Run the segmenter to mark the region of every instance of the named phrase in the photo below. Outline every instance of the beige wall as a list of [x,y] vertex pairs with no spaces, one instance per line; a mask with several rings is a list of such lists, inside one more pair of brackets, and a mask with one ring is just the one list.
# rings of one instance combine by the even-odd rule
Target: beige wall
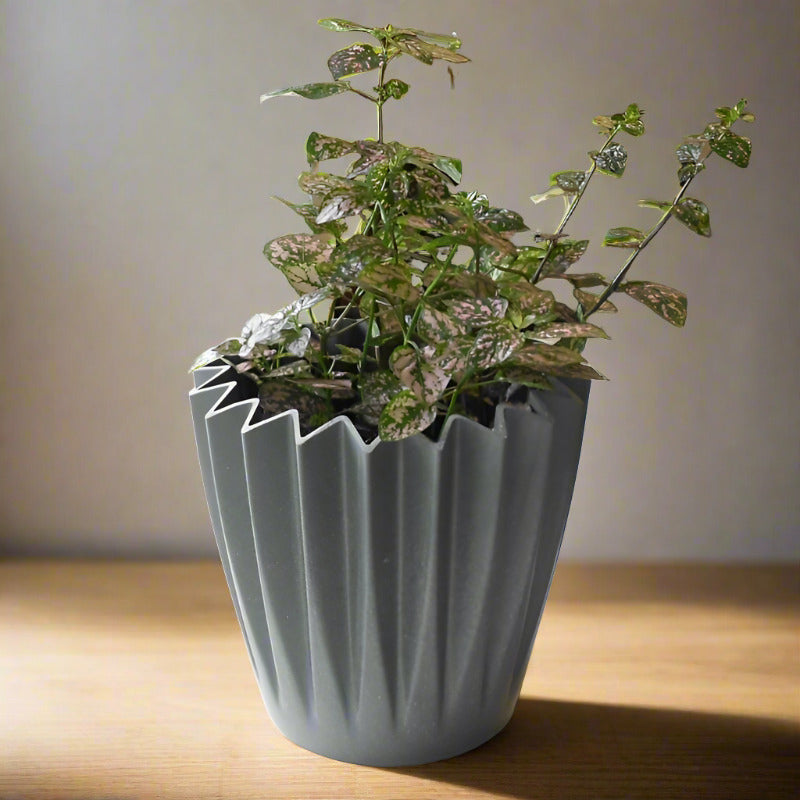
[[674,147],[685,134],[698,131],[714,107],[747,96],[758,116],[752,165],[746,172],[716,160],[691,190],[710,205],[714,237],[704,241],[674,222],[643,257],[637,275],[681,287],[691,298],[687,329],[674,330],[630,301],[607,326],[615,341],[595,343],[588,354],[612,382],[595,386],[565,555],[575,558],[797,559],[800,555],[798,484],[800,453],[798,154],[800,16],[796,1],[608,0],[341,2],[89,2],[85,0],[16,0],[0,3],[3,42],[0,51],[0,346],[4,363],[0,412],[0,553],[212,554],[213,547],[189,423],[187,366],[200,350],[238,331],[245,317],[289,301],[292,292],[260,256],[264,241],[295,228],[293,215],[268,198],[274,193],[298,199],[304,137],[312,128],[351,138],[374,134],[372,111],[355,97],[315,103],[286,98],[260,108],[259,93],[293,82],[324,79],[326,55],[351,40],[315,27],[320,15],[459,32],[474,63],[458,69],[454,93],[442,67],[403,66],[412,93],[387,114],[388,136],[464,158],[466,184],[523,213],[533,229],[548,230],[559,210],[529,203],[556,169],[583,168],[598,139],[588,121],[637,101],[646,109],[647,136],[629,142],[630,162],[623,182],[599,178],[568,231],[594,241],[581,267],[611,269],[620,255],[598,245],[611,225],[647,225],[652,213],[635,207],[637,197],[666,196],[674,189]]

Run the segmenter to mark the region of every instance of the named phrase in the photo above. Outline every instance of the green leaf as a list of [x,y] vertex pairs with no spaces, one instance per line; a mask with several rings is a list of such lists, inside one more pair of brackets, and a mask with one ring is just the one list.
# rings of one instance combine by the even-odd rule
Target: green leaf
[[456,52],[449,47],[443,47],[430,41],[426,41],[415,34],[403,32],[392,37],[392,43],[401,51],[428,65],[432,64],[435,59],[439,59],[453,63],[463,63],[470,62],[468,58]]
[[397,441],[421,432],[435,420],[437,410],[419,399],[410,389],[406,389],[394,396],[383,409],[380,415],[379,426],[380,438],[384,441]]
[[353,413],[357,413],[367,424],[378,426],[380,414],[387,403],[401,390],[402,386],[396,376],[389,369],[372,372],[362,373],[360,377],[360,384],[361,402],[350,409]]
[[623,175],[627,161],[627,153],[623,146],[613,141],[600,151],[593,151],[589,152],[589,156],[593,159],[599,171],[605,174],[620,177]]
[[380,50],[369,44],[363,43],[357,43],[337,51],[330,56],[327,63],[332,76],[336,81],[379,68],[382,62],[382,55]]
[[476,210],[475,218],[489,226],[492,230],[502,233],[520,232],[530,230],[520,214],[512,210],[502,208],[488,207],[488,208]]
[[308,163],[312,165],[320,161],[338,158],[353,152],[356,150],[356,144],[336,137],[329,136],[316,132],[312,132],[308,137],[306,143],[306,152]]
[[581,191],[586,181],[586,172],[582,171],[562,171],[552,174],[550,180],[551,186],[555,185],[565,193],[570,194],[575,194]]
[[709,213],[707,206],[702,202],[693,198],[685,198],[676,206],[673,212],[674,216],[697,234],[707,237],[711,236]]
[[711,149],[720,156],[741,168],[745,168],[748,166],[752,147],[750,139],[746,137],[738,135],[730,131],[726,131],[720,138],[711,141]]
[[[573,296],[580,302],[584,309],[588,310],[594,308],[599,297],[593,293],[585,291],[577,287],[573,288]],[[614,304],[607,300],[596,311],[606,313],[616,313],[617,309]]]
[[314,100],[321,99],[345,92],[350,90],[350,85],[346,82],[337,82],[313,83],[295,87],[290,87],[266,93],[260,96],[260,102],[276,97],[292,95]]
[[375,35],[376,29],[364,26],[344,19],[336,18],[325,18],[317,21],[319,25],[329,30],[337,32],[350,32],[352,31],[369,33]]
[[566,194],[564,190],[558,186],[554,186],[542,193],[531,195],[530,198],[534,204],[538,204],[548,199]]
[[682,164],[678,171],[678,177],[680,185],[683,186],[696,175],[705,168],[705,163],[702,162],[698,163],[686,163]]
[[600,128],[600,133],[608,134],[616,127],[616,123],[610,116],[602,115],[598,115],[593,118],[592,123]]
[[303,218],[313,233],[320,233],[327,232],[339,238],[346,230],[346,223],[338,221],[327,223],[321,225],[316,223],[316,218],[319,212],[316,206],[310,203],[302,204],[296,204],[277,196],[273,196],[274,198],[293,210]]
[[410,33],[425,41],[445,47],[451,50],[459,50],[463,42],[454,34],[444,34],[436,33],[415,29],[402,29],[397,33]]
[[534,334],[536,338],[552,338],[556,339],[565,338],[600,338],[609,339],[608,335],[600,328],[590,323],[585,323],[555,322],[535,331]]
[[672,203],[668,201],[662,201],[649,199],[638,200],[638,205],[641,207],[651,208],[659,210],[663,212],[668,210],[672,205]]
[[321,234],[293,234],[282,236],[272,240],[265,245],[264,254],[274,266],[282,272],[295,290],[301,294],[323,285],[318,270],[319,266],[329,261],[334,250],[335,240],[329,233]]
[[603,244],[605,246],[628,248],[637,248],[646,237],[646,234],[640,230],[629,227],[617,227],[608,230],[605,236]]
[[688,137],[676,150],[676,154],[681,164],[700,164],[710,151],[710,146],[707,139],[692,137]]
[[687,298],[683,293],[675,289],[656,283],[644,281],[631,281],[621,284],[620,290],[645,305],[671,324],[677,327],[683,327],[686,321],[687,313]]
[[623,114],[616,114],[612,115],[612,121],[620,123],[621,129],[630,135],[635,136],[643,135],[645,131],[644,125],[641,118],[645,112],[635,103],[629,105]]
[[608,285],[608,279],[600,273],[595,272],[593,273],[569,273],[557,276],[571,283],[575,288],[588,288]]
[[386,97],[391,97],[394,99],[401,99],[409,90],[409,84],[399,79],[393,78],[386,82],[383,87]]
[[578,261],[586,252],[589,244],[589,240],[565,240],[552,246],[550,253],[545,263],[542,273],[542,277],[552,277],[563,274],[570,266]]

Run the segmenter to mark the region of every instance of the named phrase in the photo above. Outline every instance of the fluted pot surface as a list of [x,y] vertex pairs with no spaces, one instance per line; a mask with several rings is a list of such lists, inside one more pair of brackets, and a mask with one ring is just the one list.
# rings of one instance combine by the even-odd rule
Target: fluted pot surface
[[250,381],[223,364],[197,370],[191,400],[200,463],[216,541],[249,654],[269,714],[286,737],[312,751],[343,761],[380,766],[420,764],[453,756],[476,747],[501,731],[513,714],[561,544],[576,473],[588,397],[588,381],[557,382],[552,392],[531,392],[528,406],[499,406],[493,429],[460,417],[451,417],[437,443],[421,435],[398,442],[364,443],[349,419],[338,417],[307,436],[301,436],[295,410],[263,420]]

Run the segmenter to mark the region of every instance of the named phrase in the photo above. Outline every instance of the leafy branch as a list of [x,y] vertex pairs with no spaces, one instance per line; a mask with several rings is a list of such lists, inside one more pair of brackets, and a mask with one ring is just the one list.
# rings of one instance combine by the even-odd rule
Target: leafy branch
[[[348,415],[364,438],[400,439],[421,432],[435,438],[449,417],[457,413],[491,426],[498,403],[519,401],[531,390],[546,390],[554,378],[603,379],[581,354],[589,338],[608,338],[603,329],[586,320],[596,312],[616,310],[609,298],[619,292],[643,303],[675,326],[685,324],[687,299],[678,291],[654,282],[626,280],[634,261],[672,216],[700,235],[710,236],[708,208],[686,193],[712,152],[742,168],[749,162],[751,142],[730,130],[735,121],[753,121],[744,101],[716,109],[716,120],[677,148],[679,189],[671,201],[640,201],[662,213],[649,232],[623,226],[607,231],[603,245],[631,249],[629,255],[612,280],[597,272],[577,272],[572,268],[587,252],[589,241],[568,239],[564,232],[596,172],[621,178],[629,156],[616,137],[643,135],[642,109],[631,103],[624,112],[593,118],[604,139],[587,169],[553,173],[548,190],[532,198],[536,203],[557,196],[567,201],[560,223],[552,234],[535,234],[529,243],[514,241],[530,230],[519,213],[494,206],[484,194],[457,190],[463,171],[459,159],[385,139],[383,107],[390,100],[401,100],[410,85],[387,74],[391,63],[408,57],[429,65],[441,60],[449,65],[467,62],[457,36],[390,26],[375,28],[336,18],[319,22],[329,30],[372,37],[375,43],[357,42],[335,51],[326,62],[333,80],[289,87],[265,94],[262,101],[287,94],[315,100],[352,92],[377,106],[377,138],[347,140],[317,132],[309,134],[305,148],[309,168],[297,181],[309,200],[302,203],[280,200],[302,219],[309,231],[282,235],[265,244],[264,255],[299,294],[295,302],[273,314],[255,314],[240,333],[200,355],[193,368],[221,359],[255,382],[265,416],[296,408],[303,431],[311,430],[338,415]],[[541,284],[546,280],[568,282],[575,302],[565,304]],[[353,160],[342,175],[319,170],[320,163],[347,157]],[[378,83],[364,90],[352,84],[367,75]]]

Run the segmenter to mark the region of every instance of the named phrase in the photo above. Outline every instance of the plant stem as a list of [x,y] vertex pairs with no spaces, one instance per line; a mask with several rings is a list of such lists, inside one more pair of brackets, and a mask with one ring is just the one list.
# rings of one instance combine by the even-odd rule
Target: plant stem
[[642,241],[637,245],[612,281],[599,296],[592,308],[587,311],[583,318],[587,319],[590,315],[598,311],[611,294],[615,292],[640,253],[652,240],[659,231],[663,228],[693,180],[694,176],[691,176],[681,188],[668,208]]
[[[579,202],[583,196],[590,181],[596,170],[596,161],[593,159],[582,185],[565,211],[559,224],[552,238],[549,243],[544,255],[530,282],[534,284],[540,280],[543,269],[558,239],[574,212]],[[618,124],[610,133],[599,152],[603,153],[622,127]]]
[[424,301],[439,283],[450,267],[457,250],[458,245],[452,245],[445,261],[440,271],[426,289],[423,294],[415,309],[407,330],[404,335],[403,345],[408,344],[414,331],[424,306]]
[[382,43],[382,47],[381,64],[380,68],[377,107],[378,133],[378,142],[383,144],[384,138],[383,107],[385,100],[383,96],[383,90],[386,70],[388,63],[386,39]]

